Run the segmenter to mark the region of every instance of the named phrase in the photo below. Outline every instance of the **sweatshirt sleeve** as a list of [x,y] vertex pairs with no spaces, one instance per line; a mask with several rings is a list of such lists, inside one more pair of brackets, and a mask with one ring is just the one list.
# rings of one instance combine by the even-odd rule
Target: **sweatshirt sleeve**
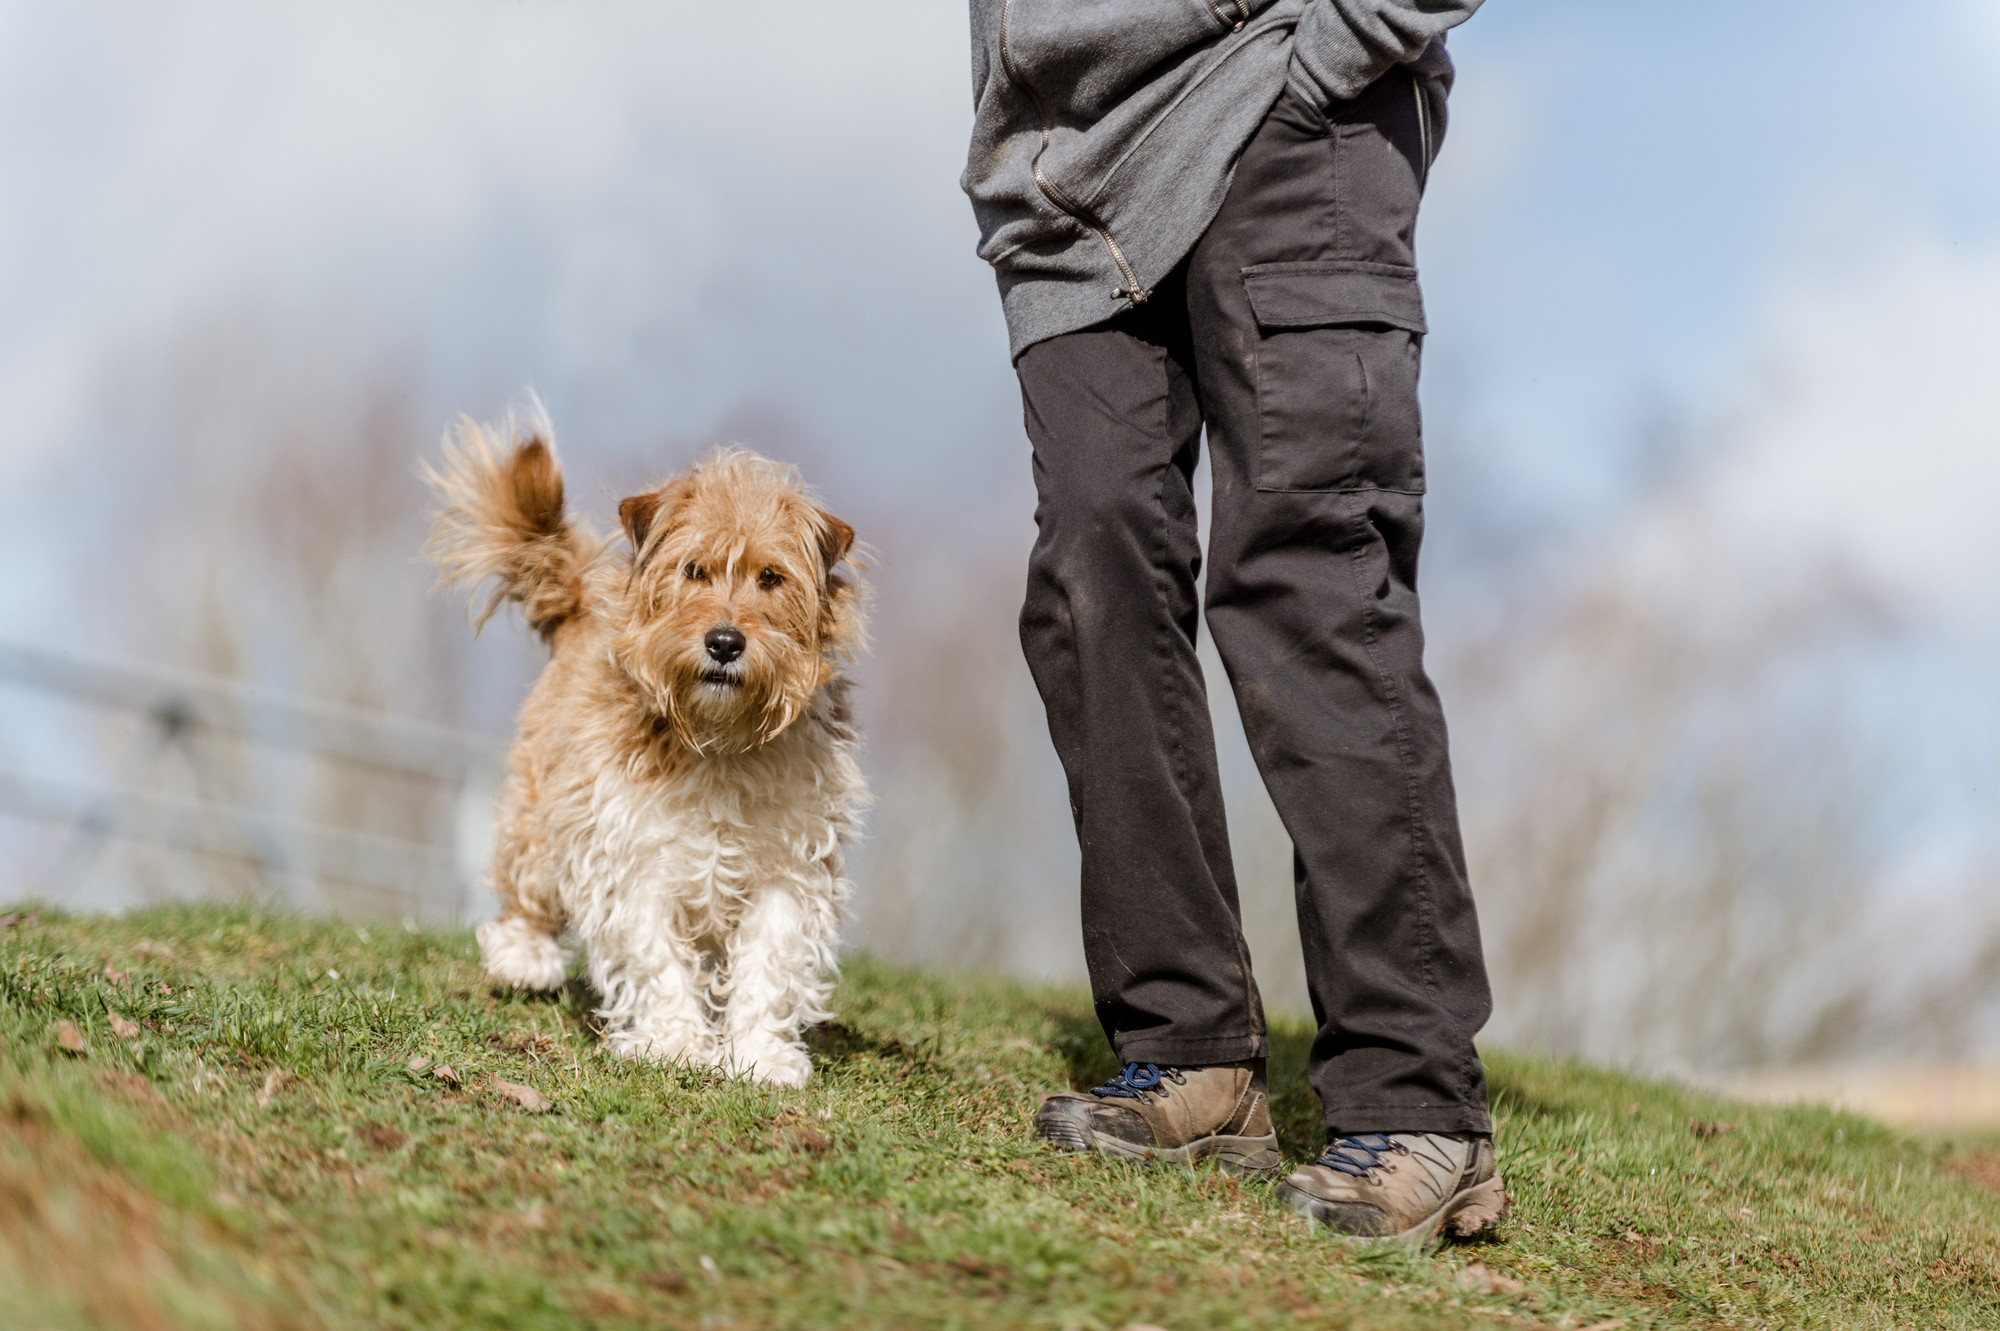
[[1483,0],[1309,0],[1296,31],[1288,80],[1302,94],[1321,107],[1353,97],[1393,66],[1415,61],[1435,39],[1470,16]]

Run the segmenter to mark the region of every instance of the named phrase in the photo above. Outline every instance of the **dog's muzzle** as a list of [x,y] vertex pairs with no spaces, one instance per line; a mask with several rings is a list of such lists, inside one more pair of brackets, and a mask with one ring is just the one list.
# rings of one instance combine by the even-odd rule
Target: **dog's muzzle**
[[702,676],[704,682],[711,685],[731,688],[739,686],[741,668],[738,664],[746,646],[746,640],[741,631],[732,626],[723,625],[710,629],[704,637],[704,648],[710,664]]

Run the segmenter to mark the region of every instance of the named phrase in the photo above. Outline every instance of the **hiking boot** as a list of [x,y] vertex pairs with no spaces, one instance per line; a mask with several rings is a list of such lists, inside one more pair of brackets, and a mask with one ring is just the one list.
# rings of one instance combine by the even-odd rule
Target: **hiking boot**
[[1190,1164],[1209,1159],[1236,1173],[1274,1174],[1281,1161],[1269,1113],[1262,1059],[1203,1067],[1162,1067],[1152,1064],[1128,1064],[1118,1076],[1087,1093],[1068,1092],[1047,1096],[1035,1118],[1037,1134],[1064,1150],[1074,1152],[1096,1151],[1135,1160]]
[[1305,1215],[1346,1234],[1398,1240],[1421,1247],[1444,1232],[1465,1239],[1491,1230],[1506,1213],[1507,1205],[1490,1137],[1459,1134],[1403,1133],[1339,1135],[1315,1164],[1301,1167],[1276,1187],[1276,1197]]

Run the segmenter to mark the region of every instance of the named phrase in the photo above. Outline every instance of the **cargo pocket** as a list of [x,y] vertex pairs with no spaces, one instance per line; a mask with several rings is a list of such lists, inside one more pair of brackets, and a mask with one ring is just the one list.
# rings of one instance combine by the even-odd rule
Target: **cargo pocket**
[[1425,489],[1417,379],[1425,323],[1415,271],[1395,265],[1349,261],[1254,264],[1241,272],[1258,328],[1255,381],[1260,428],[1255,485],[1262,491],[1335,491],[1377,489],[1419,493]]

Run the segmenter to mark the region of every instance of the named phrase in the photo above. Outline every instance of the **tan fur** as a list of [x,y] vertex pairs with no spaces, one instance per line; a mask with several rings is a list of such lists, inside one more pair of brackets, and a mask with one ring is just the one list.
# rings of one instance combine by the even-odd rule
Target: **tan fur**
[[[625,546],[614,549],[563,514],[561,475],[545,420],[509,421],[496,432],[462,420],[431,479],[443,503],[428,552],[451,585],[497,584],[474,619],[512,600],[551,644],[551,660],[525,702],[510,755],[489,882],[500,901],[500,918],[480,931],[489,971],[508,982],[542,988],[561,981],[555,937],[570,924],[583,936],[613,1047],[629,1054],[730,1065],[783,1085],[802,1082],[809,1064],[797,1036],[805,1023],[822,1018],[846,887],[842,848],[856,833],[856,809],[865,800],[841,667],[862,642],[862,595],[838,566],[851,563],[852,529],[817,506],[795,471],[740,449],[714,451],[696,468],[620,504]],[[745,643],[735,663],[717,663],[703,641],[719,625],[738,629]]]
[[[424,464],[423,474],[443,503],[424,554],[441,569],[443,584],[477,587],[491,579],[496,583],[485,602],[472,613],[475,626],[482,626],[506,600],[520,604],[531,627],[548,640],[561,624],[582,611],[586,572],[602,551],[602,541],[572,527],[564,515],[564,486],[547,423],[537,409],[524,424],[509,416],[502,428],[489,432],[469,418],[461,418],[443,443],[443,469]],[[520,436],[508,456],[496,445],[495,435]]]

